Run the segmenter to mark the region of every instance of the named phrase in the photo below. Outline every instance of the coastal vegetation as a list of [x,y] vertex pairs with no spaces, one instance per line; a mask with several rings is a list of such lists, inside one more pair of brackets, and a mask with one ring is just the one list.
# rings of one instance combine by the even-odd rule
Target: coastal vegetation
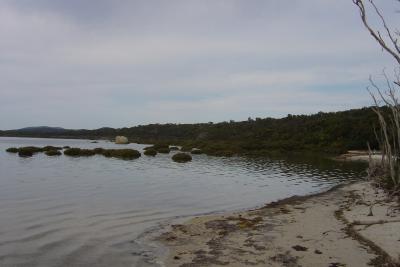
[[[156,151],[156,153],[161,153],[166,154],[170,153],[171,149],[170,150],[169,144],[165,143],[157,143],[151,146],[147,147],[144,148],[145,151]],[[151,152],[149,153],[153,153],[155,152]]]
[[144,151],[144,155],[151,156],[155,156],[157,155],[157,151],[155,149],[149,148],[151,149],[147,149]]
[[191,154],[203,154],[203,151],[200,149],[193,149],[191,152]]
[[58,150],[62,150],[62,147],[47,146],[46,146],[42,148],[42,151],[51,151]]
[[18,155],[21,157],[30,157],[34,154],[39,152],[43,152],[43,149],[38,147],[30,146],[26,147],[20,147],[18,150]]
[[140,157],[141,155],[139,151],[132,149],[107,149],[101,148],[89,149],[73,148],[69,148],[64,151],[64,155],[76,157],[83,156],[87,156],[102,155],[106,157],[110,157],[124,159],[132,159]]
[[55,149],[49,149],[49,146],[43,148],[32,146],[28,146],[24,147],[18,147],[20,148],[12,147],[6,149],[6,152],[13,153],[18,153],[19,156],[24,157],[29,157],[36,153],[48,151],[53,150],[57,150]]
[[92,156],[96,154],[94,151],[94,150],[89,149],[73,148],[69,148],[64,151],[64,155],[73,157],[88,156]]
[[166,154],[170,153],[170,149],[166,147],[164,148],[160,148],[157,150],[159,154],[160,153]]
[[11,148],[6,149],[6,152],[13,153],[18,153],[18,148],[13,147],[9,147]]
[[29,157],[33,156],[33,152],[29,150],[20,149],[18,152],[18,155],[21,157]]
[[[371,107],[338,112],[321,112],[311,115],[288,115],[281,119],[269,118],[250,118],[246,121],[211,123],[183,124],[159,124],[141,125],[129,128],[102,128],[94,130],[69,130],[50,132],[20,131],[16,130],[8,131],[0,131],[0,136],[48,137],[57,138],[72,138],[103,139],[111,140],[119,134],[128,137],[131,142],[157,144],[151,147],[158,151],[162,147],[169,147],[169,145],[182,146],[181,152],[190,152],[193,148],[197,148],[210,155],[222,155],[227,156],[235,154],[260,155],[265,155],[274,151],[279,151],[285,153],[296,151],[310,151],[337,154],[350,150],[367,149],[367,141],[373,149],[378,149],[379,145],[376,139],[374,131],[379,125],[379,120]],[[382,112],[390,112],[385,107]]]
[[185,145],[181,147],[180,151],[185,152],[190,152],[192,149],[192,147],[187,145]]
[[59,151],[57,150],[48,150],[44,152],[46,153],[45,154],[48,156],[59,156],[63,154]]
[[103,153],[104,156],[106,157],[110,157],[124,159],[133,159],[138,158],[142,155],[141,154],[139,151],[132,149],[105,149]]
[[183,163],[187,162],[192,160],[192,158],[190,154],[186,153],[178,152],[180,153],[177,153],[172,156],[172,160],[176,162]]
[[104,153],[105,149],[101,148],[97,148],[93,149],[94,153],[100,155],[102,155]]
[[43,148],[38,147],[34,146],[28,146],[26,147],[21,147],[20,146],[19,151],[29,151],[33,153],[36,153],[43,152]]
[[[139,151],[132,149],[112,149],[96,148],[92,149],[72,148],[66,148],[63,153],[67,156],[74,157],[87,157],[97,155],[102,155],[106,157],[110,157],[124,159],[133,159],[138,158],[142,155]],[[13,153],[18,153],[19,156],[24,157],[29,157],[36,153],[43,152],[49,156],[55,156],[62,155],[60,147],[46,146],[42,148],[40,147],[28,146],[19,148],[11,147],[7,149],[6,148],[6,152]],[[146,151],[148,155],[156,155],[157,151],[150,149]]]

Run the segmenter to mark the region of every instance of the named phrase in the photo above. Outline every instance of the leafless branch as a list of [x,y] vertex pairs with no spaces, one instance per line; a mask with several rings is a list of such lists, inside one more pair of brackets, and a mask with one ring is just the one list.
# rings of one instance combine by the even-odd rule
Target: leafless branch
[[399,49],[397,38],[395,38],[392,32],[389,28],[380,10],[378,9],[373,0],[369,0],[374,9],[375,13],[380,17],[383,27],[388,35],[389,39],[392,44],[394,48],[391,48],[385,41],[382,37],[379,31],[372,28],[367,18],[366,9],[363,0],[352,0],[353,2],[358,8],[360,12],[361,19],[365,27],[373,37],[380,45],[380,46],[392,56],[396,60],[399,65],[400,63],[400,47]]

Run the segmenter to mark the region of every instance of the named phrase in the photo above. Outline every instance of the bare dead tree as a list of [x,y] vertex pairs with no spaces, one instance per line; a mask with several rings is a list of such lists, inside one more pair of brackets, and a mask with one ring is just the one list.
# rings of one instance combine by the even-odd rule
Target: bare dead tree
[[[370,82],[371,86],[367,88],[373,100],[374,104],[373,110],[377,114],[380,127],[380,132],[376,134],[382,153],[382,168],[389,177],[393,188],[393,192],[397,192],[400,188],[400,107],[397,95],[400,85],[400,47],[397,40],[400,36],[400,32],[389,27],[381,11],[373,0],[352,0],[354,4],[358,7],[363,24],[370,34],[379,44],[383,51],[386,51],[395,61],[396,65],[394,69],[394,78],[389,78],[384,70],[383,75],[385,83],[384,88],[380,87],[370,76]],[[367,6],[372,13],[376,15],[380,22],[380,28],[374,28],[371,24],[366,10]],[[384,112],[382,107],[386,107],[389,112]],[[370,168],[372,162],[370,156]]]
[[399,65],[400,63],[400,48],[398,44],[398,38],[400,34],[398,30],[391,30],[387,24],[385,19],[381,12],[373,0],[368,0],[373,10],[380,19],[381,21],[384,32],[387,34],[387,38],[383,38],[380,29],[375,29],[371,26],[367,17],[365,5],[363,0],[352,0],[354,4],[358,7],[360,12],[360,16],[364,25],[374,39],[378,42],[382,49],[386,51],[396,60]]

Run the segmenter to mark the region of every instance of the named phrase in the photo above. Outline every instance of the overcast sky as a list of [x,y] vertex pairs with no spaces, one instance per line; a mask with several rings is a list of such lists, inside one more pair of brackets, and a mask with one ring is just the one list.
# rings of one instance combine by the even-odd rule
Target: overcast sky
[[[140,124],[174,122],[200,122],[232,120],[244,120],[250,117],[280,117],[289,114],[308,114],[317,112],[342,110],[370,105],[371,101],[365,89],[370,75],[378,75],[384,67],[393,69],[394,61],[381,50],[362,26],[357,10],[350,0],[157,0],[85,0],[0,0],[0,130],[42,125],[72,128],[126,127]],[[390,25],[398,25],[400,15],[394,9],[400,5],[393,0],[382,0],[381,6]]]

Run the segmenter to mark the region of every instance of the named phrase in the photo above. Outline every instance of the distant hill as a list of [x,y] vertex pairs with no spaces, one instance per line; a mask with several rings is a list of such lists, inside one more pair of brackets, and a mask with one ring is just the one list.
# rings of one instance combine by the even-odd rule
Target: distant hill
[[42,126],[38,126],[36,127],[27,127],[15,130],[13,131],[23,132],[40,133],[59,133],[64,132],[67,130],[61,127],[54,127]]
[[40,137],[55,138],[113,139],[117,135],[127,136],[131,142],[144,143],[164,143],[201,148],[209,154],[226,155],[238,153],[243,154],[263,154],[272,151],[317,151],[337,154],[352,149],[367,149],[367,142],[374,148],[378,148],[374,131],[379,125],[376,115],[371,108],[363,108],[337,112],[321,112],[311,115],[289,115],[284,118],[255,118],[237,122],[233,121],[216,123],[176,124],[157,124],[143,125],[127,128],[101,128],[93,130],[73,130],[56,127],[30,127],[17,130],[0,131],[0,136]]

